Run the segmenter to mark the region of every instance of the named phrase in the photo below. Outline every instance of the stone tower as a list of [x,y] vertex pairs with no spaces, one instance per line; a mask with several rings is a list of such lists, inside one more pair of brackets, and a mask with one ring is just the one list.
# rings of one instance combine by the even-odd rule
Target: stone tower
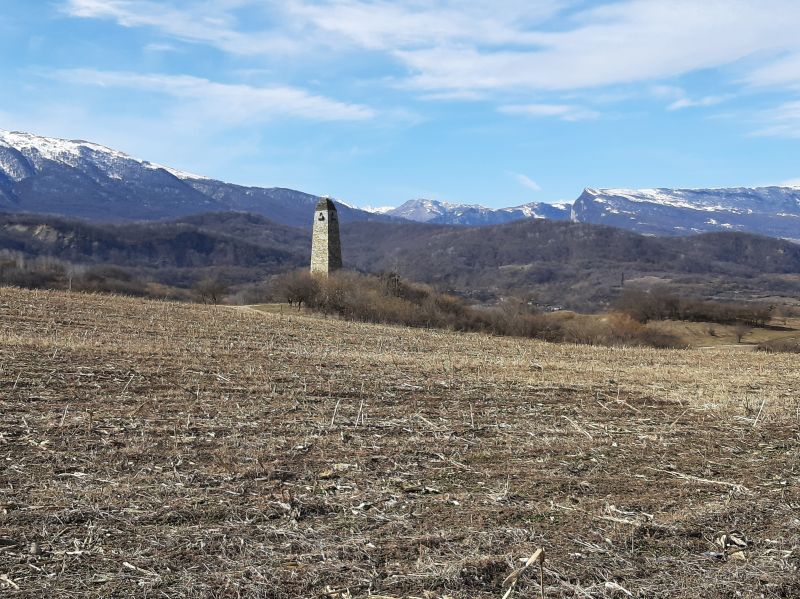
[[338,217],[336,206],[327,196],[319,200],[315,210],[312,235],[311,273],[327,274],[342,267],[342,259]]

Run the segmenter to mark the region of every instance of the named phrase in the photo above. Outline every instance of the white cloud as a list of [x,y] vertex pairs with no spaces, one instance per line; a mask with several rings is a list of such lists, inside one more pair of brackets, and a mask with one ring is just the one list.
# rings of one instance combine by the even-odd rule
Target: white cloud
[[686,97],[680,98],[670,104],[667,109],[673,111],[687,108],[702,107],[707,107],[717,105],[725,101],[729,97],[725,96],[707,96],[696,99]]
[[160,94],[165,94],[181,101],[181,110],[190,112],[187,117],[198,119],[212,119],[220,123],[233,124],[269,121],[279,117],[295,117],[323,121],[353,121],[371,119],[376,115],[375,111],[367,106],[341,102],[292,87],[255,87],[250,85],[217,83],[203,78],[184,75],[142,74],[124,72],[76,69],[57,72],[56,77],[71,83],[117,88],[126,88]]
[[455,90],[451,91],[434,92],[421,95],[421,99],[448,101],[452,100],[465,101],[475,101],[487,99],[487,95],[483,93],[466,90]]
[[[497,101],[502,95],[506,113],[573,120],[593,118],[597,113],[572,105],[563,96],[568,93],[613,91],[623,86],[646,85],[669,100],[668,110],[713,106],[729,98],[721,93],[698,97],[668,83],[681,76],[706,69],[727,69],[732,83],[800,90],[800,4],[795,0],[615,0],[593,6],[580,0],[426,0],[61,0],[63,13],[74,17],[112,20],[123,27],[146,27],[169,39],[206,44],[233,55],[258,59],[262,66],[280,66],[287,55],[304,54],[303,66],[313,68],[316,59],[333,69],[331,57],[342,55],[341,65],[368,65],[371,80],[419,93],[424,100]],[[547,102],[526,104],[531,97],[544,97]],[[375,79],[375,63],[384,71]],[[347,60],[360,52],[365,58]]]
[[764,111],[759,115],[760,120],[764,123],[762,127],[755,131],[753,135],[760,136],[794,138],[800,138],[800,101],[791,101],[784,103],[773,109]]
[[215,2],[179,2],[144,0],[65,0],[61,8],[64,13],[74,17],[112,20],[124,27],[150,27],[163,34],[182,41],[207,44],[232,54],[247,55],[296,53],[303,46],[302,41],[277,31],[242,31],[233,11],[253,4],[252,0],[219,0]]
[[689,108],[714,106],[730,99],[732,95],[711,95],[694,98],[690,97],[685,89],[681,87],[672,85],[655,85],[649,88],[650,94],[658,98],[662,98],[670,101],[667,110],[674,111]]
[[421,89],[496,89],[573,90],[667,78],[702,69],[727,65],[754,54],[800,46],[796,32],[800,26],[800,4],[786,0],[724,0],[655,2],[648,0],[631,0],[607,5],[581,13],[578,27],[552,32],[532,32],[527,37],[530,47],[514,49],[481,47],[475,44],[462,46],[435,44],[419,49],[400,49],[395,54],[415,71],[408,84]]
[[746,81],[752,85],[757,86],[772,86],[796,88],[800,88],[800,51],[784,57],[778,60],[759,67],[749,74]]
[[540,185],[535,181],[529,177],[524,174],[518,173],[511,173],[520,184],[524,187],[536,192],[541,191]]
[[681,87],[673,85],[665,85],[661,84],[659,85],[654,85],[649,88],[650,93],[655,96],[661,98],[680,98],[685,96],[686,94],[685,90]]
[[296,0],[288,2],[287,12],[294,18],[319,30],[328,32],[366,48],[390,50],[456,43],[497,45],[535,43],[535,36],[530,27],[556,15],[563,7],[573,4],[575,0],[541,0],[534,2],[523,0],[506,0],[490,3],[483,0],[430,0],[426,2],[415,0],[388,1],[332,0],[317,2]]
[[177,52],[180,50],[171,44],[159,43],[149,43],[144,46],[144,50],[147,52],[157,53],[172,52]]
[[598,112],[574,105],[568,104],[555,104],[533,103],[529,104],[503,105],[499,109],[502,113],[532,117],[555,117],[567,121],[576,121],[596,118],[600,116]]
[[[385,52],[413,71],[407,84],[428,91],[498,89],[571,90],[673,77],[700,69],[726,66],[746,57],[793,50],[800,53],[800,5],[794,0],[688,0],[620,0],[578,12],[563,19],[557,29],[545,27],[545,23],[578,3],[574,0],[499,0],[491,4],[480,0],[395,0],[284,0],[236,0],[192,2],[173,0],[65,0],[63,11],[75,17],[111,19],[126,27],[150,27],[178,39],[209,44],[233,54],[269,54],[313,48],[362,48]],[[244,9],[255,10],[266,18],[243,26],[236,12]],[[768,70],[755,74],[763,80],[782,78]]]

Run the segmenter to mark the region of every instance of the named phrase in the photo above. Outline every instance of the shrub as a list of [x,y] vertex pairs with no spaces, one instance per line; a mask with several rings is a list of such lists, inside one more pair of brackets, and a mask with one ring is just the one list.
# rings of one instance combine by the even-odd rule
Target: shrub
[[212,303],[216,305],[222,300],[223,296],[227,293],[228,287],[226,283],[220,279],[215,277],[206,278],[196,282],[193,286],[193,291],[198,299],[203,303]]
[[658,347],[681,347],[679,338],[652,330],[626,314],[612,314],[602,318],[571,314],[541,314],[532,309],[530,302],[511,297],[495,307],[469,306],[463,299],[436,291],[429,286],[401,281],[395,274],[372,276],[343,271],[324,277],[314,276],[304,270],[274,278],[270,285],[274,299],[305,304],[310,309],[327,314],[337,315],[350,320],[420,327],[479,332],[501,335],[535,338],[554,342],[565,341],[577,343],[603,345],[648,345]]
[[269,291],[273,298],[279,301],[287,301],[291,307],[296,303],[299,309],[303,303],[309,303],[316,297],[319,292],[319,278],[313,276],[307,271],[303,270],[299,270],[273,278],[268,285]]
[[779,339],[762,342],[756,346],[756,350],[771,353],[795,353],[800,354],[800,338],[790,338],[788,339]]
[[579,316],[565,322],[564,327],[565,332],[564,339],[569,342],[585,344],[611,346],[647,346],[663,348],[675,348],[685,346],[679,338],[668,333],[649,328],[624,313],[612,313],[602,318]]
[[652,320],[683,320],[699,322],[712,322],[720,324],[735,324],[739,323],[750,326],[763,326],[770,320],[772,308],[763,304],[751,303],[727,303],[678,297],[666,288],[655,288],[648,291],[633,289],[625,290],[615,304],[617,310],[642,323]]

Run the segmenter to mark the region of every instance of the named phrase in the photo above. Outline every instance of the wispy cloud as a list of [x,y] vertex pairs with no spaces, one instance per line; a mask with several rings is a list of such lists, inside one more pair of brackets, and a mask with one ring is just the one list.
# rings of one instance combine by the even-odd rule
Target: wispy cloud
[[56,72],[55,76],[71,83],[104,87],[125,88],[169,96],[182,102],[182,109],[191,109],[192,118],[205,118],[228,124],[260,122],[273,120],[278,117],[295,117],[323,121],[354,121],[370,119],[377,115],[373,109],[364,105],[341,102],[292,87],[257,87],[249,85],[221,83],[198,77],[182,75],[142,74],[126,72],[75,69]]
[[[564,102],[564,94],[578,92],[604,93],[630,85],[653,86],[702,70],[728,68],[730,84],[800,90],[800,4],[795,0],[616,0],[593,5],[575,0],[500,0],[490,3],[480,0],[242,0],[61,0],[62,12],[73,17],[112,20],[121,26],[150,28],[168,39],[208,45],[238,57],[259,58],[264,66],[278,64],[288,54],[305,53],[308,66],[316,59],[329,62],[332,54],[362,53],[367,59],[350,62],[360,65],[377,56],[385,71],[381,80],[431,101],[503,101],[505,113],[581,121],[597,114]],[[714,106],[728,99],[728,95],[684,93],[672,96],[667,110]],[[526,104],[533,97],[546,102]]]
[[670,102],[667,106],[667,111],[675,111],[690,108],[697,108],[715,106],[731,99],[734,96],[730,94],[709,95],[692,98],[683,87],[671,85],[655,85],[650,87],[649,93],[657,98]]
[[501,0],[492,4],[481,0],[431,0],[425,3],[414,0],[324,0],[320,2],[294,0],[288,3],[288,13],[295,19],[318,30],[333,33],[340,39],[346,39],[365,48],[389,50],[459,44],[495,45],[536,43],[536,35],[531,28],[558,14],[562,9],[575,3],[574,0],[539,0],[535,2],[520,0]]
[[157,53],[172,52],[177,52],[180,50],[171,44],[159,43],[150,43],[144,46],[144,50],[147,52]]
[[753,86],[772,87],[787,87],[795,89],[800,89],[800,52],[796,52],[783,57],[777,60],[758,67],[747,76],[746,81]]
[[[235,15],[236,10],[255,3],[250,0],[220,0],[216,2],[182,2],[143,0],[66,0],[61,6],[62,12],[73,17],[113,20],[123,27],[146,27],[154,29],[162,34],[187,42],[207,44],[229,53],[240,55],[281,54],[294,53],[304,46],[302,41],[279,30],[266,31],[262,30],[246,31]],[[270,1],[266,3],[275,9],[279,4]]]
[[511,173],[519,184],[531,190],[536,192],[541,191],[540,185],[535,181],[526,175],[519,173],[512,173]]
[[577,121],[596,118],[600,116],[598,112],[578,106],[570,104],[557,104],[532,103],[500,106],[499,110],[504,113],[514,115],[519,115],[531,117],[555,117],[567,121]]
[[[205,43],[231,53],[251,55],[320,47],[359,48],[382,51],[412,70],[408,85],[429,91],[499,89],[573,90],[673,77],[701,69],[728,65],[747,57],[792,51],[791,56],[753,72],[754,81],[784,82],[796,77],[800,63],[800,5],[794,0],[674,0],[665,3],[648,0],[620,0],[575,12],[555,31],[544,24],[579,4],[574,0],[499,0],[493,4],[478,0],[395,0],[229,0],[193,2],[170,0],[63,0],[62,11],[74,17],[113,20],[124,27],[149,27],[176,39]],[[265,18],[243,23],[242,11],[254,11]]]
[[673,111],[689,108],[702,107],[708,107],[717,105],[725,101],[730,96],[707,96],[695,99],[687,97],[680,98],[671,103],[667,108],[668,110]]
[[421,89],[504,89],[571,90],[648,81],[678,76],[697,70],[728,65],[748,56],[800,46],[796,31],[800,23],[800,6],[788,0],[766,0],[759,2],[744,0],[711,0],[702,3],[686,0],[675,0],[669,3],[644,0],[631,0],[603,5],[579,14],[576,27],[558,31],[528,31],[523,46],[512,50],[507,47],[489,47],[478,44],[453,45],[433,43],[421,48],[401,48],[395,54],[415,71],[408,84]]
[[790,101],[782,104],[776,108],[760,112],[759,119],[764,124],[753,133],[757,136],[793,138],[800,138],[800,101]]

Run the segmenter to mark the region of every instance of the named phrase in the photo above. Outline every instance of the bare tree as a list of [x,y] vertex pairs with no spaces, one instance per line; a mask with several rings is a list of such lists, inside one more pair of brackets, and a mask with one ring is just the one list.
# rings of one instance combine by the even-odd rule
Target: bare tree
[[741,343],[743,338],[753,329],[745,323],[737,323],[734,328],[734,333],[737,340],[737,344]]
[[320,286],[318,279],[305,270],[290,272],[278,278],[275,282],[275,292],[277,296],[286,301],[292,306],[296,303],[298,310],[302,307],[303,303],[309,303],[318,295]]
[[207,278],[196,282],[193,286],[193,290],[198,299],[203,303],[211,303],[217,305],[229,288],[225,282],[218,278]]

